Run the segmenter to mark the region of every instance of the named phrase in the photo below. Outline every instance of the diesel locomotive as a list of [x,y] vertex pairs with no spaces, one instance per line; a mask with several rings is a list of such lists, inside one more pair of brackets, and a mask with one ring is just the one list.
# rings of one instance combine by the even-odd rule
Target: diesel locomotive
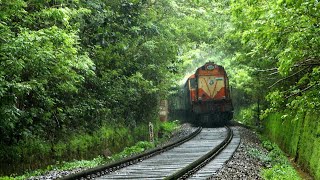
[[224,125],[233,118],[233,107],[230,92],[229,82],[227,74],[223,67],[212,62],[207,62],[202,66],[197,69],[195,73],[190,76],[185,83],[183,87],[179,92],[173,99],[174,99],[170,106],[175,110],[170,111],[175,114],[183,115],[186,120],[196,125],[209,126]]

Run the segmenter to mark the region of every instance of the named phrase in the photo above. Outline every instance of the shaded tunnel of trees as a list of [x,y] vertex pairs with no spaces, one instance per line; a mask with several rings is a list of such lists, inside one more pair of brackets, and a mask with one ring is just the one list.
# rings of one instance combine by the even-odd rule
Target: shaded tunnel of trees
[[271,1],[247,0],[116,0],[110,1],[92,0],[0,0],[0,155],[1,161],[20,160],[16,153],[23,150],[23,144],[32,139],[54,144],[67,139],[73,134],[79,132],[92,134],[99,128],[110,125],[135,127],[139,124],[157,120],[159,101],[168,97],[171,89],[187,74],[205,62],[212,61],[224,66],[228,72],[233,90],[233,97],[236,108],[236,118],[245,123],[256,126],[263,126],[263,119],[276,112],[283,112],[282,118],[291,117],[295,112],[305,113],[311,110],[319,112],[320,102],[319,96],[320,74],[320,3],[316,0],[301,1],[283,0]]

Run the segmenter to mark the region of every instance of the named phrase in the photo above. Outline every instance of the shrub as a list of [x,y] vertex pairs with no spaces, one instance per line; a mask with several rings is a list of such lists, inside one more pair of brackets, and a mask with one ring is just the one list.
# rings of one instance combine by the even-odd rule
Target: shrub
[[280,180],[278,179],[285,180],[299,180],[301,179],[293,167],[289,165],[285,165],[277,164],[271,168],[268,169],[264,169],[262,172],[262,177],[265,179]]
[[262,177],[266,179],[274,179],[293,180],[299,180],[301,179],[298,174],[295,170],[291,165],[287,158],[281,150],[276,144],[272,143],[269,141],[263,141],[262,143],[263,147],[265,147],[269,149],[269,151],[267,155],[267,159],[271,161],[270,162],[272,166],[271,168],[265,169],[262,172]]
[[240,112],[238,112],[235,116],[236,119],[240,122],[247,125],[251,126],[255,126],[256,123],[255,123],[258,118],[257,109],[257,105],[255,104],[253,105],[252,105],[246,108],[241,109]]
[[179,127],[179,121],[177,120],[173,121],[169,121],[161,123],[160,126],[159,130],[160,138],[163,137],[170,137],[172,132]]

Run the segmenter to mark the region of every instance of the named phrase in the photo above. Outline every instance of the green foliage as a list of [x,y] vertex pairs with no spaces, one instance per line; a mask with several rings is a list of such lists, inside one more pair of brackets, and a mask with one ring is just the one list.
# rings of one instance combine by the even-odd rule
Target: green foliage
[[0,180],[12,180],[16,179],[16,178],[5,176],[7,177],[1,177]]
[[[4,176],[0,177],[0,179],[24,179],[28,178],[32,176],[38,176],[52,170],[62,171],[67,170],[78,168],[91,168],[99,165],[108,163],[128,157],[142,152],[155,147],[155,143],[153,143],[146,141],[139,141],[132,146],[128,146],[128,144],[131,144],[142,136],[148,136],[148,125],[141,125],[136,128],[134,133],[128,135],[128,128],[117,128],[110,126],[105,126],[95,133],[95,136],[91,136],[87,134],[74,135],[74,136],[69,143],[64,144],[60,142],[53,147],[56,151],[56,156],[64,155],[71,156],[71,154],[65,154],[70,152],[74,155],[74,153],[80,153],[78,152],[72,152],[74,150],[79,150],[79,147],[73,147],[67,146],[72,143],[75,144],[75,139],[79,139],[76,144],[77,145],[87,143],[94,147],[86,152],[79,152],[83,154],[86,153],[92,154],[94,149],[96,150],[103,146],[101,150],[105,150],[106,147],[114,152],[104,157],[99,155],[94,158],[88,158],[91,160],[74,160],[72,157],[69,162],[64,160],[55,162],[55,164],[47,166],[46,168],[38,169],[34,171],[27,172],[20,176],[10,177]],[[171,133],[178,127],[178,122],[165,122],[154,125],[159,126],[163,126],[168,128],[166,128],[167,133]],[[164,141],[168,140],[169,137],[164,137],[160,140]],[[100,141],[98,142],[92,141],[97,137]],[[155,128],[155,133],[158,134],[158,128]],[[87,141],[88,138],[84,137],[90,137],[91,141]],[[118,142],[118,144],[111,144],[115,142]],[[125,139],[130,142],[123,141]],[[147,132],[146,134],[143,131]],[[139,138],[136,138],[137,135]],[[103,143],[99,142],[102,141]]]
[[[0,145],[1,161],[10,164],[22,157],[21,152],[37,151],[44,152],[40,156],[45,156],[52,152],[54,157],[65,156],[66,150],[80,156],[86,156],[85,152],[93,147],[100,139],[93,133],[109,133],[107,129],[96,132],[92,129],[99,129],[107,124],[124,124],[133,129],[140,128],[138,124],[147,123],[156,119],[158,115],[158,103],[160,99],[165,97],[175,79],[180,63],[177,59],[178,45],[185,42],[186,37],[181,36],[182,42],[176,39],[171,27],[164,27],[168,23],[174,25],[176,18],[172,18],[171,14],[161,13],[167,11],[173,13],[174,1],[158,2],[146,2],[129,0],[108,2],[99,0],[87,2],[83,1],[7,1],[0,1],[0,134],[1,140]],[[117,128],[117,133],[112,133],[112,141],[116,142],[124,134],[134,134],[143,136],[134,130],[130,131],[126,128]],[[130,144],[134,138],[130,137],[120,141]],[[195,38],[201,38],[195,30],[192,34]],[[25,145],[28,139],[32,141],[29,147]],[[201,27],[209,27],[204,22]],[[35,163],[26,159],[22,161]],[[111,139],[105,138],[106,143]],[[78,131],[80,135],[73,135]],[[164,6],[169,4],[168,9]]]
[[167,121],[160,124],[160,129],[166,132],[171,132],[177,129],[180,125],[178,120],[174,120],[176,121]]
[[[220,31],[224,34],[220,40],[212,43],[219,49],[224,56],[224,60],[231,63],[225,63],[233,68],[229,73],[231,78],[231,83],[235,88],[234,92],[235,106],[237,108],[247,107],[258,102],[265,113],[264,117],[269,113],[275,112],[282,108],[287,107],[293,110],[302,109],[307,110],[314,106],[317,107],[319,100],[315,95],[319,86],[319,76],[316,72],[319,67],[318,59],[320,54],[318,50],[319,40],[319,24],[316,20],[320,15],[314,11],[319,10],[319,3],[313,0],[303,2],[299,1],[295,2],[287,3],[287,1],[230,1],[230,6],[225,7],[225,14],[219,16],[218,21],[223,19],[226,20],[225,25]],[[305,104],[306,106],[300,106],[297,104]],[[261,114],[257,110],[257,115]],[[230,18],[224,19],[225,16]],[[247,100],[242,100],[242,97]]]
[[265,179],[297,179],[297,180],[301,179],[298,174],[289,162],[287,158],[277,145],[269,141],[265,141],[262,143],[264,147],[270,149],[268,155],[268,157],[272,166],[271,168],[265,169],[262,172],[262,177]]
[[177,128],[181,126],[180,125],[178,120],[174,120],[176,121],[170,121],[162,122],[160,125],[159,130],[160,138],[167,138],[171,137],[173,131],[177,129]]
[[247,125],[254,127],[258,124],[259,120],[259,118],[257,116],[257,105],[255,104],[252,105],[246,108],[242,108],[235,116],[235,119],[240,122]]
[[270,151],[274,149],[275,148],[275,144],[269,141],[263,141],[262,144],[262,148],[263,146],[266,150]]
[[27,172],[24,174],[20,176],[10,177],[0,177],[1,180],[10,180],[8,179],[22,180],[27,179],[33,176],[39,176],[45,174],[46,172],[54,170],[59,171],[70,170],[78,168],[90,168],[95,167],[104,163],[106,163],[106,159],[104,157],[100,156],[97,157],[90,160],[75,160],[68,162],[62,161],[64,162],[57,162],[56,164],[47,166],[46,168],[42,169],[38,169],[33,171]]
[[301,180],[301,179],[295,170],[292,166],[285,165],[281,165],[277,164],[271,168],[264,170],[263,169],[262,176],[263,178],[269,180],[269,179],[272,180],[282,179],[283,180]]
[[258,149],[252,148],[248,150],[249,155],[260,160],[261,161],[265,164],[267,164],[271,166],[270,168],[263,169],[261,173],[263,178],[266,179],[287,179],[287,180],[291,179],[295,179],[300,180],[299,174],[298,174],[294,168],[290,163],[287,158],[281,150],[277,145],[267,140],[266,140],[262,142],[262,146],[268,150],[268,152],[262,152]]
[[109,158],[113,160],[118,160],[124,158],[140,153],[146,150],[154,147],[154,144],[150,142],[145,141],[141,141],[135,144],[135,145],[130,147],[126,147],[123,151],[111,157]]
[[85,168],[83,167],[90,168],[95,167],[102,164],[106,161],[104,157],[100,156],[96,157],[91,160],[83,160],[67,162],[61,162],[56,165],[56,167],[54,166],[48,166],[53,169],[64,170],[69,170],[77,168]]
[[[233,95],[236,112],[242,120],[254,125],[253,119],[258,121],[262,109],[264,113],[260,118],[265,118],[284,107],[290,110],[281,116],[280,120],[287,120],[297,109],[302,115],[310,109],[318,109],[320,105],[319,92],[320,77],[319,62],[320,52],[319,3],[313,0],[303,1],[196,1],[173,0],[153,1],[121,0],[109,1],[71,1],[1,0],[0,8],[0,153],[11,149],[18,154],[23,151],[19,146],[32,149],[23,145],[31,138],[35,146],[44,141],[43,152],[47,153],[48,147],[57,144],[53,149],[56,156],[61,156],[65,150],[72,146],[72,152],[81,152],[92,147],[89,142],[100,142],[95,133],[116,135],[108,128],[94,132],[107,124],[124,124],[132,129],[141,128],[137,125],[157,120],[159,100],[167,97],[169,89],[186,73],[193,72],[195,68],[207,61],[213,61],[226,67],[233,89]],[[78,139],[73,139],[71,145],[64,142],[70,140],[75,132],[82,132]],[[12,160],[19,158],[13,153],[4,153],[3,157]],[[119,134],[129,133],[138,134],[135,130],[129,131],[118,128]]]
[[[18,179],[24,179],[27,177],[39,175],[54,169],[65,170],[81,167],[93,167],[111,160],[100,156],[100,155],[111,156],[111,159],[117,159],[125,157],[131,154],[143,151],[154,146],[152,143],[146,142],[138,142],[135,146],[128,148],[127,147],[142,139],[147,139],[148,135],[148,129],[146,133],[141,131],[142,127],[149,127],[146,125],[140,125],[134,130],[137,132],[133,132],[127,127],[122,127],[112,126],[108,126],[104,126],[91,134],[77,132],[66,139],[55,144],[50,144],[43,140],[33,137],[21,142],[22,143],[10,148],[1,154],[1,159],[10,158],[17,158],[18,163],[13,165],[22,169],[29,167],[28,162],[37,162],[37,164],[33,163],[33,166],[38,167],[47,167],[33,171],[30,169],[22,176],[17,176]],[[114,158],[111,154],[116,154],[126,147],[126,149],[119,155],[114,155]],[[17,169],[15,176],[20,173]],[[82,159],[93,159],[91,160],[80,160]],[[48,165],[49,164],[56,164],[54,165]],[[53,158],[55,159],[50,159],[49,157]],[[75,159],[81,159],[79,160],[73,160]],[[104,153],[106,150],[107,154]]]
[[[231,83],[235,88],[233,92],[234,102],[236,108],[241,108],[236,113],[238,117],[259,117],[264,120],[269,137],[276,142],[288,153],[295,157],[306,169],[311,169],[313,175],[319,174],[318,166],[314,165],[310,168],[310,163],[315,164],[314,160],[309,157],[315,154],[319,154],[312,148],[317,146],[316,135],[317,120],[309,121],[310,114],[314,113],[318,113],[319,100],[319,59],[320,55],[319,48],[319,22],[316,20],[320,18],[319,9],[320,7],[317,1],[310,0],[306,1],[231,1],[225,12],[229,17],[227,20],[230,25],[221,30],[225,34],[220,41],[213,43],[216,48],[220,49],[234,70],[230,73],[231,79]],[[256,111],[253,110],[254,104],[257,104]],[[306,140],[310,135],[312,140]],[[271,177],[272,170],[268,176]]]
[[248,152],[250,156],[255,158],[258,159],[264,163],[270,163],[272,160],[272,158],[265,153],[260,151],[260,150],[253,148],[249,149],[248,148]]
[[292,112],[288,110],[283,112],[278,112],[268,116],[265,123],[265,134],[273,140],[273,141],[278,143],[282,149],[291,155],[302,168],[309,171],[315,178],[318,178],[319,172],[319,165],[318,161],[320,153],[318,147],[319,149],[320,142],[317,134],[319,134],[319,124],[317,120],[318,114],[311,110],[305,114],[302,109],[297,112]]

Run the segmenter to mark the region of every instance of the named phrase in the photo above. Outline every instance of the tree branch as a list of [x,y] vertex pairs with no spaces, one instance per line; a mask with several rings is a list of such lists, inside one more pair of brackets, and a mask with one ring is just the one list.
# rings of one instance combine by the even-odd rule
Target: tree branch
[[[320,60],[314,59],[307,59],[303,61],[295,64],[294,63],[293,67],[306,66],[315,66],[320,65]],[[258,69],[255,71],[261,72],[265,72],[274,71],[276,72],[272,72],[270,75],[276,74],[278,73],[278,69],[276,66],[275,68],[265,69]]]
[[268,75],[270,76],[280,73],[277,71],[273,72]]
[[286,96],[286,99],[289,99],[290,97],[297,96],[299,94],[308,90],[316,85],[320,85],[318,84],[314,84],[307,87],[308,88],[303,89],[300,91],[296,93],[292,94],[288,96]]
[[257,69],[258,72],[263,72],[274,71],[278,71],[278,68],[272,68],[270,69]]
[[284,78],[280,79],[274,83],[270,86],[267,88],[270,89],[271,88],[280,82],[281,82],[296,75],[302,71],[308,68],[307,66],[306,68],[304,68],[292,74],[291,75]]

